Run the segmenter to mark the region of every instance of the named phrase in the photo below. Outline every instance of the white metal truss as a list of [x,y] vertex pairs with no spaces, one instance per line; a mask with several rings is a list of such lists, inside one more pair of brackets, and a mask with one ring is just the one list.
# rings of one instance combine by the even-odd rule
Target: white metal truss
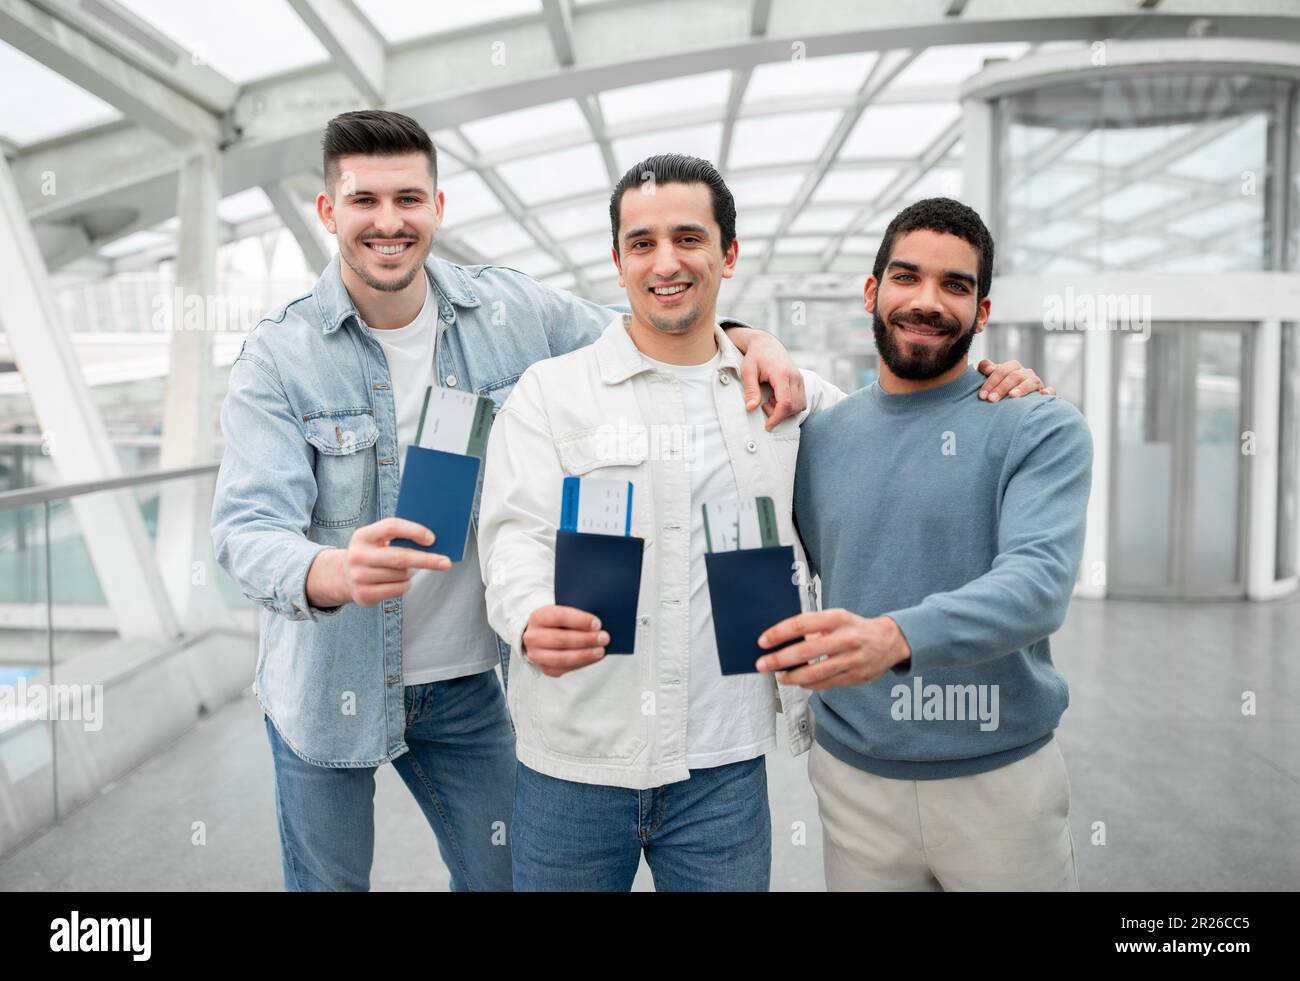
[[385,88],[386,48],[383,37],[351,0],[289,0],[294,10],[330,53],[336,66],[346,75],[363,101],[373,107],[383,105]]
[[185,91],[182,83],[156,71],[147,71],[136,57],[132,57],[101,42],[99,33],[89,28],[70,3],[35,4],[29,0],[0,0],[0,38],[121,110],[128,117],[176,144],[215,143],[222,137],[219,115]]
[[[46,271],[22,211],[9,167],[0,159],[0,268],[6,269],[5,288],[0,291],[0,321],[24,378],[25,385],[62,483],[121,476],[121,469],[67,334],[56,313]],[[159,640],[175,636],[180,626],[152,553],[141,513],[131,491],[116,491],[76,497],[71,504],[102,590],[122,637]]]
[[[508,33],[496,23],[383,48],[376,59],[373,29],[351,2],[303,2],[304,20],[328,46],[345,36],[359,39],[345,58],[335,53],[332,63],[248,84],[227,106],[219,121],[230,140],[223,153],[222,195],[268,184],[314,166],[320,127],[336,111],[388,97],[390,104],[419,118],[431,129],[445,129],[473,119],[565,99],[578,100],[592,132],[575,134],[569,143],[595,140],[608,170],[617,171],[608,142],[625,134],[609,131],[593,98],[604,89],[722,68],[732,70],[719,162],[727,168],[732,133],[750,73],[758,65],[785,60],[796,33],[811,57],[859,51],[918,50],[937,44],[1184,35],[1201,18],[1167,4],[1154,14],[1125,3],[1099,5],[1101,13],[1081,15],[1062,5],[1025,18],[1005,4],[983,4],[986,15],[975,19],[958,3],[924,16],[893,5],[755,2],[745,6],[745,17],[700,16],[703,7],[667,0],[573,7],[567,0],[546,3],[538,16],[513,19]],[[180,154],[161,159],[139,127],[165,128],[163,121],[127,113],[141,123],[123,122],[47,147],[20,148],[12,163],[47,259],[54,269],[121,235],[158,224],[173,214]],[[1219,32],[1247,37],[1296,37],[1296,19],[1280,14],[1277,4],[1259,3],[1246,12],[1214,16]],[[64,189],[57,202],[33,198],[28,177],[36,164],[48,169],[52,158],[64,163]],[[0,0],[0,11],[21,10],[71,19],[70,3]],[[666,18],[689,10],[700,25],[687,39],[658,30]],[[494,37],[509,34],[511,56],[498,65],[482,55]],[[195,86],[173,69],[166,92],[192,94]],[[480,165],[490,168],[534,147],[518,147],[503,155],[487,154]],[[67,53],[50,65],[70,77],[85,77],[84,69],[71,70]],[[105,161],[90,174],[78,169],[76,159]],[[929,101],[936,92],[901,93],[918,101]],[[609,36],[619,39],[598,49],[589,39]],[[551,254],[562,268],[572,268],[562,250]],[[103,97],[105,88],[91,77],[87,89]],[[793,109],[808,108],[820,100],[794,100]],[[843,96],[825,100],[849,108]],[[892,90],[879,93],[880,100],[900,95]]]
[[[169,358],[162,413],[161,469],[175,469],[207,463],[219,458],[215,444],[213,347],[214,333],[207,324],[207,311],[218,302],[216,274],[218,189],[220,164],[215,148],[190,156],[182,170],[178,203],[180,214],[174,288],[187,299],[197,298],[204,315],[198,325],[178,322],[175,309],[168,342]],[[198,480],[169,481],[160,487],[156,549],[157,564],[178,620],[186,627],[197,627],[227,613],[217,590],[217,576],[209,529],[211,485],[201,486]]]

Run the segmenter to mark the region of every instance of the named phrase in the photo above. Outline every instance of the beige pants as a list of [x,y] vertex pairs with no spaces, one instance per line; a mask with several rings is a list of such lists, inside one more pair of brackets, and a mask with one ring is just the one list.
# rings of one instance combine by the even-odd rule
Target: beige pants
[[1078,891],[1079,885],[1068,819],[1070,789],[1064,762],[1055,738],[1028,757],[995,770],[966,777],[915,781],[879,777],[843,763],[814,742],[809,759],[809,775],[817,795],[822,826],[826,884],[830,891],[957,890],[1007,890]]

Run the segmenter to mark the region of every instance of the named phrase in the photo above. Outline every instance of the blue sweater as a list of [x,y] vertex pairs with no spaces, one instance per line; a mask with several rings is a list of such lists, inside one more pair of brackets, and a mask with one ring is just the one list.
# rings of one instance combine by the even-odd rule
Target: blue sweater
[[1092,458],[1091,436],[1080,413],[1064,399],[1036,395],[989,404],[977,398],[983,377],[972,367],[951,383],[918,393],[890,395],[874,384],[803,424],[795,490],[795,516],[814,571],[821,575],[824,609],[842,607],[865,617],[888,615],[896,621],[911,647],[911,660],[867,684],[814,692],[815,738],[826,751],[861,770],[896,779],[938,779],[989,771],[1025,757],[1049,741],[1068,702],[1068,687],[1052,663],[1048,637],[1063,621],[1081,559]]

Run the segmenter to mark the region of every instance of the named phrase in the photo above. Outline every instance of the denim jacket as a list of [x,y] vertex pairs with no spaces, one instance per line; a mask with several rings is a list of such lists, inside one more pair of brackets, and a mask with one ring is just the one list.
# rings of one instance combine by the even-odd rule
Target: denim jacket
[[[326,610],[310,606],[305,591],[308,569],[320,550],[346,547],[355,529],[394,514],[399,485],[395,406],[388,365],[381,346],[360,323],[335,257],[311,290],[255,325],[232,367],[221,419],[226,444],[213,501],[212,530],[216,558],[249,597],[263,606],[254,691],[282,737],[306,762],[335,767],[373,767],[406,753],[402,644],[402,598],[368,608],[350,604]],[[500,407],[522,373],[534,362],[577,349],[595,340],[609,321],[612,310],[542,285],[515,269],[489,265],[462,267],[431,256],[425,263],[445,330],[437,349],[438,384],[488,395]]]

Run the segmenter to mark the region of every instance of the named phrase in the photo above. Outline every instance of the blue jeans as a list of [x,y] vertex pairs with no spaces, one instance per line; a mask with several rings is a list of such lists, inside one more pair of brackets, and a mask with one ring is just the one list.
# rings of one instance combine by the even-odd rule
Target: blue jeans
[[657,891],[767,891],[770,885],[771,825],[764,756],[712,768],[690,770],[690,779],[645,791],[574,782],[547,776],[518,763],[515,788],[515,807],[511,835],[514,887],[518,891],[626,891],[631,888],[643,850]]
[[[442,859],[450,871],[452,890],[511,890],[511,862],[508,836],[514,792],[515,739],[495,670],[480,674],[405,688],[407,752],[392,762],[431,824]],[[297,756],[266,716],[276,775],[276,802],[287,891],[368,890],[373,855],[375,767],[338,768],[309,764]]]

